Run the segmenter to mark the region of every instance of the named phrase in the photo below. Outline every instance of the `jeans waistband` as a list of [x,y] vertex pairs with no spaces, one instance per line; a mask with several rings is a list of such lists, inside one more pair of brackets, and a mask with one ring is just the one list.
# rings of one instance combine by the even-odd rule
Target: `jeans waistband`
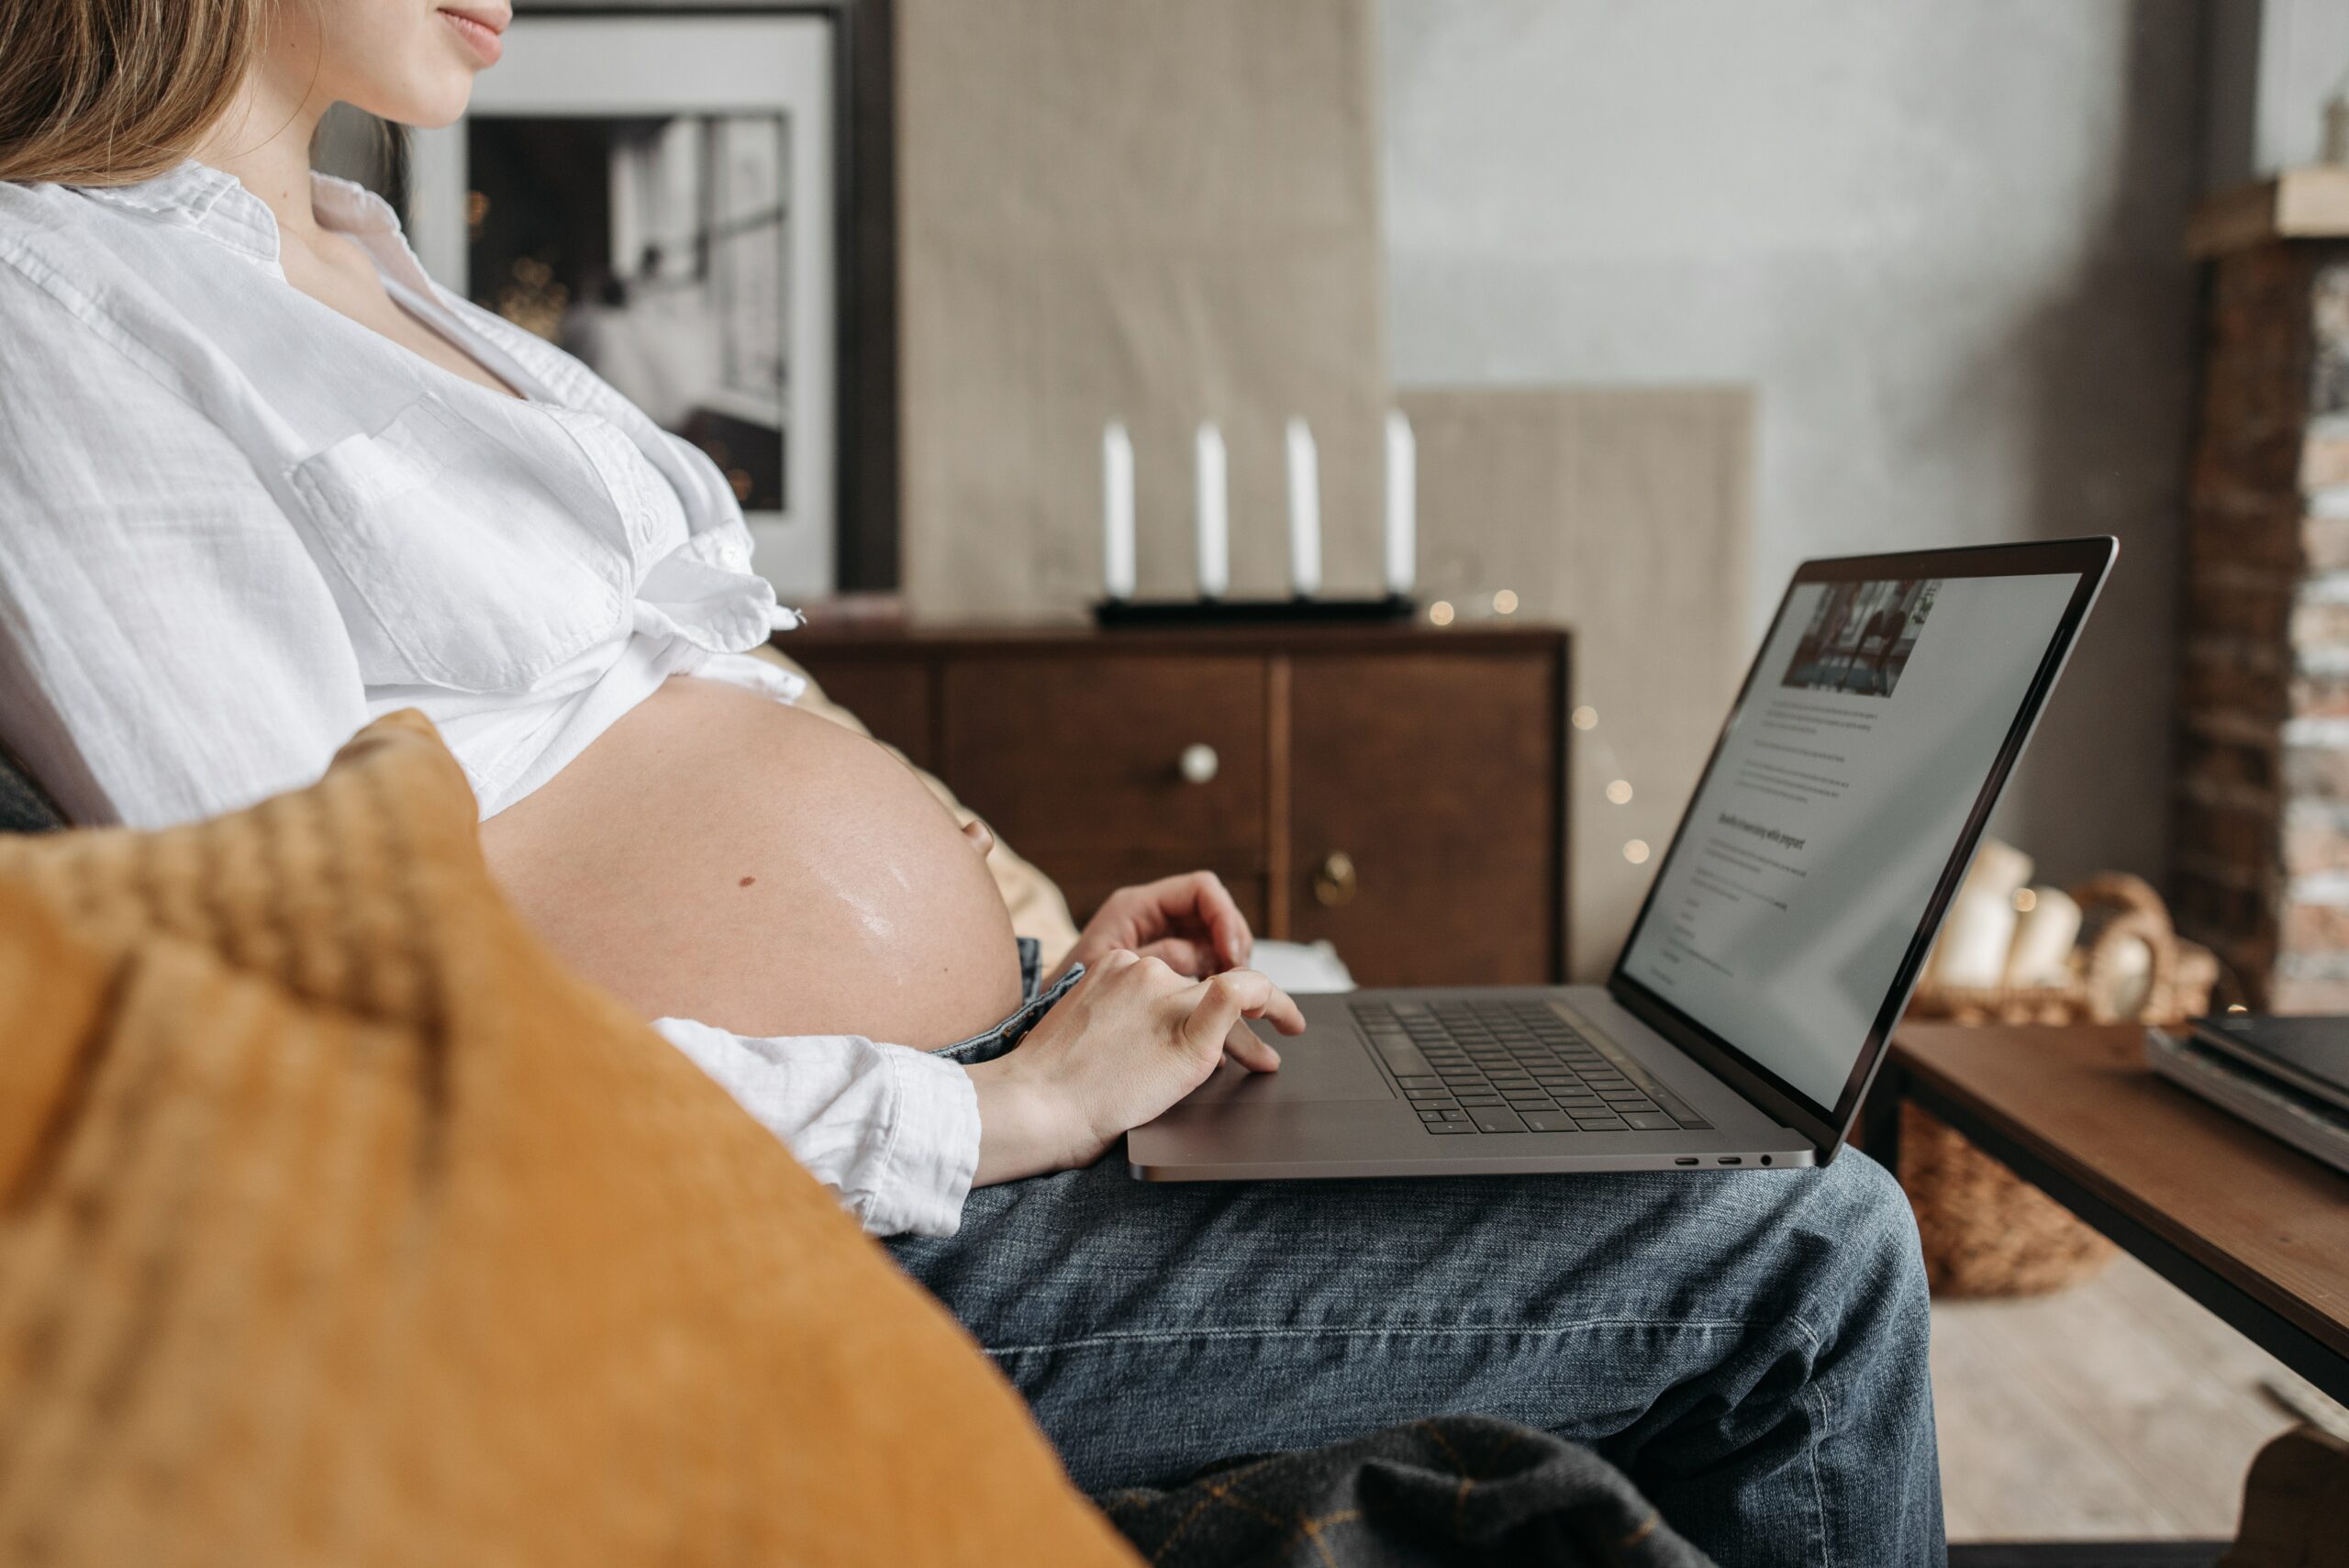
[[965,1066],[993,1060],[1012,1049],[1080,978],[1085,972],[1083,964],[1073,965],[1068,973],[1049,987],[1042,986],[1040,943],[1034,938],[1019,938],[1024,999],[1021,1005],[1001,1023],[965,1040],[931,1053]]

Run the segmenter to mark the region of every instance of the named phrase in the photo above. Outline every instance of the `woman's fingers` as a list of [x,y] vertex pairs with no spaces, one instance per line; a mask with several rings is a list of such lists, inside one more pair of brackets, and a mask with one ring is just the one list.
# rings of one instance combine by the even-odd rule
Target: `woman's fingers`
[[[1256,971],[1238,970],[1224,972],[1198,984],[1189,1000],[1190,1010],[1180,1029],[1183,1044],[1200,1053],[1231,1049],[1234,1058],[1261,1072],[1278,1066],[1278,1052],[1240,1025],[1243,1018],[1268,1018],[1286,1034],[1302,1033],[1303,1018],[1294,1001]],[[1235,1036],[1235,1029],[1252,1042],[1254,1049]]]
[[1245,918],[1229,891],[1213,872],[1202,871],[1191,873],[1189,892],[1193,912],[1208,930],[1215,951],[1225,967],[1236,968],[1245,966],[1252,951],[1252,935]]
[[[1269,1018],[1288,1033],[1302,1030],[1303,1018],[1294,1002],[1260,973],[1236,969],[1195,981],[1184,977],[1160,957],[1122,947],[1105,951],[1079,983],[1044,1016],[1013,1052],[971,1070],[996,1122],[992,1153],[983,1121],[982,1166],[995,1181],[1026,1171],[1089,1162],[1119,1134],[1157,1117],[1209,1076],[1227,1057],[1257,1073],[1279,1070],[1280,1054],[1242,1022],[1249,1018]],[[1034,1149],[1005,1143],[1020,1130],[1019,1106],[1042,1106],[1034,1120],[1049,1148],[1047,1163],[1038,1164]]]
[[1290,1036],[1301,1035],[1306,1031],[1307,1022],[1298,1005],[1288,994],[1275,987],[1273,991],[1271,1003],[1261,1016],[1271,1021],[1281,1034]]
[[1144,955],[1158,958],[1179,974],[1195,979],[1209,975],[1224,966],[1216,962],[1216,954],[1204,943],[1187,937],[1169,937],[1151,943],[1141,950]]
[[1281,1034],[1292,1036],[1302,1034],[1307,1027],[1301,1009],[1293,998],[1259,972],[1249,970],[1230,971],[1218,978],[1235,980],[1246,992],[1242,1010],[1245,1017],[1271,1021]]
[[1252,934],[1233,896],[1214,873],[1202,871],[1168,877],[1142,885],[1119,889],[1106,899],[1087,924],[1078,945],[1081,954],[1105,947],[1134,948],[1163,957],[1173,967],[1195,976],[1247,965],[1252,951]]
[[1225,1053],[1241,1065],[1254,1072],[1266,1073],[1277,1071],[1282,1063],[1276,1050],[1255,1034],[1243,1020],[1234,1024],[1227,1035],[1224,1047]]
[[1245,990],[1237,972],[1228,972],[1207,979],[1175,1000],[1187,1008],[1177,1027],[1178,1042],[1196,1055],[1221,1054],[1226,1038],[1243,1016]]
[[1209,969],[1243,967],[1252,951],[1252,936],[1244,915],[1219,877],[1210,871],[1198,871],[1163,879],[1132,891],[1141,895],[1150,924],[1160,932],[1204,937],[1217,961]]

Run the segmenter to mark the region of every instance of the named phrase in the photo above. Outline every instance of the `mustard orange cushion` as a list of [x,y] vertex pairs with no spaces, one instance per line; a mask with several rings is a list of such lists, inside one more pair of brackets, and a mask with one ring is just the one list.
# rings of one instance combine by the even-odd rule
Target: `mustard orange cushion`
[[1021,1404],[949,1317],[891,1266],[774,1139],[618,1005],[563,971],[501,904],[476,850],[474,806],[462,775],[425,720],[398,714],[362,731],[319,785],[220,820],[164,832],[92,831],[0,842],[0,1560],[60,1563],[1130,1563],[1129,1551],[1065,1480]]

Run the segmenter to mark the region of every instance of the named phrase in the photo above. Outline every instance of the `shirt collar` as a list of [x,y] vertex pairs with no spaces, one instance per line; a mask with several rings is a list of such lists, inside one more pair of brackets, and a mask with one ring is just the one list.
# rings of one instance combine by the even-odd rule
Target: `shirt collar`
[[[191,159],[150,179],[128,185],[79,187],[84,196],[196,230],[273,266],[279,261],[281,238],[275,217],[266,204],[228,173]],[[323,227],[353,235],[380,254],[386,249],[405,254],[397,216],[381,197],[352,181],[315,172],[311,175],[312,208]]]
[[348,234],[367,250],[385,273],[429,300],[437,298],[437,291],[406,242],[396,212],[383,197],[355,182],[313,171],[312,194],[313,212],[323,228]]
[[163,222],[194,229],[265,262],[275,264],[280,250],[276,221],[265,204],[227,172],[191,160],[148,180],[128,185],[80,187],[81,194],[98,202],[138,212]]
[[313,171],[312,177],[312,208],[322,227],[357,236],[398,235],[402,229],[395,212],[384,198],[354,181]]

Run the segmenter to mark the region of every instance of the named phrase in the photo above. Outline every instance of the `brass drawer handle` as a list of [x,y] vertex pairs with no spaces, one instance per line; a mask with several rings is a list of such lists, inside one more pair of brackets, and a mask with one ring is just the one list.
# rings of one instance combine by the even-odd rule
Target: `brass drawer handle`
[[1186,747],[1179,756],[1177,765],[1180,775],[1190,784],[1203,785],[1212,782],[1219,773],[1219,757],[1213,747],[1205,743],[1194,743]]
[[1351,903],[1358,890],[1357,869],[1350,855],[1341,851],[1330,853],[1313,872],[1313,891],[1316,901],[1324,907],[1336,908]]

